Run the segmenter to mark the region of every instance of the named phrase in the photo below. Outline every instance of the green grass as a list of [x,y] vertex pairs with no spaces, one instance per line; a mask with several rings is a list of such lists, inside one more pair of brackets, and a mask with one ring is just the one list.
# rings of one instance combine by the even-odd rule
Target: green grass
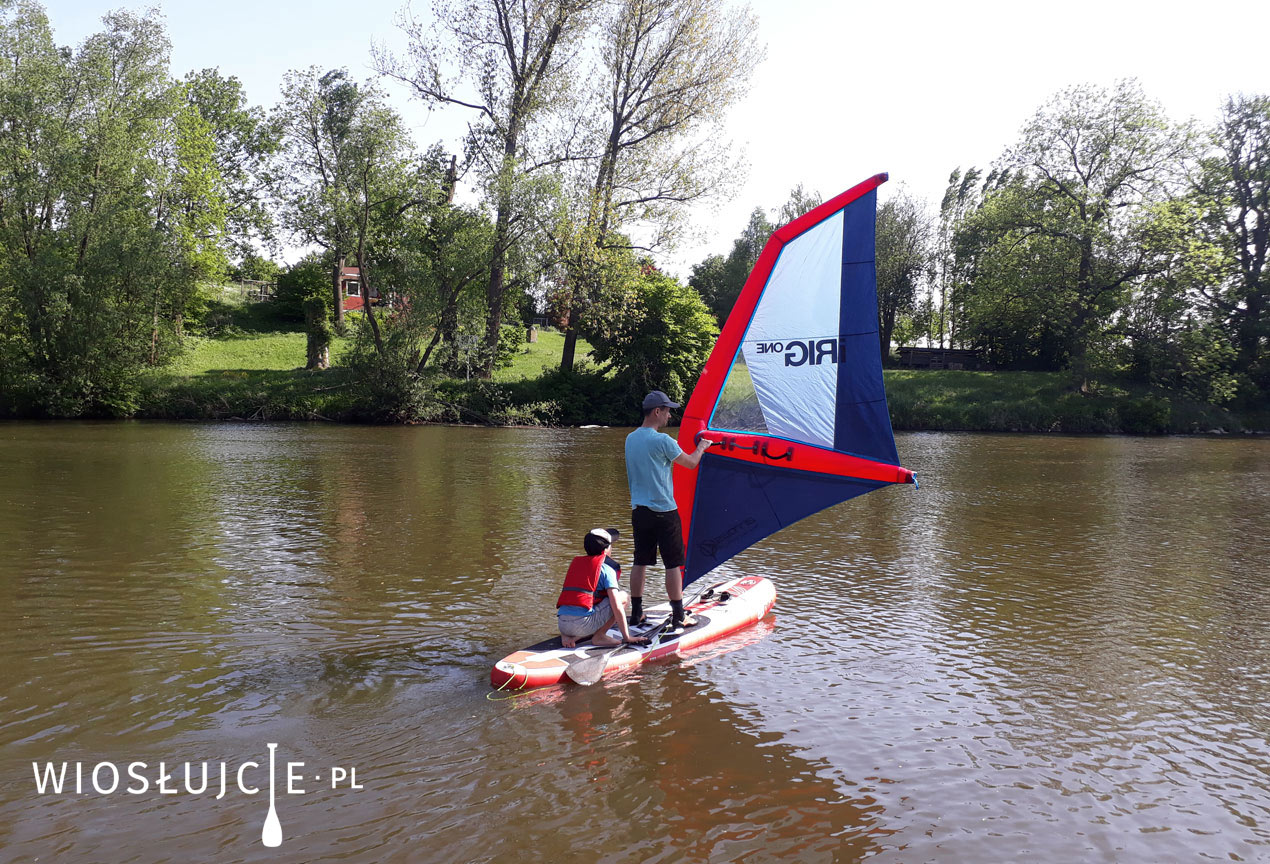
[[[537,343],[523,343],[521,352],[517,354],[510,367],[494,371],[494,380],[502,382],[519,381],[539,377],[547,370],[558,368],[563,352],[564,334],[554,330],[539,330]],[[584,340],[579,338],[575,350],[575,366],[579,361],[590,360],[591,346]]]
[[[1156,434],[1267,429],[1270,416],[1238,415],[1137,384],[1101,383],[1091,394],[1075,391],[1065,373],[887,369],[884,374],[893,427],[897,430]],[[333,369],[320,372],[305,372],[305,336],[299,323],[278,318],[268,304],[216,303],[206,320],[211,335],[187,338],[187,352],[168,366],[145,377],[141,417],[375,420],[374,406],[355,394],[358,385],[340,361],[353,346],[353,338],[337,338],[332,345]],[[493,418],[493,422],[552,422],[575,424],[612,421],[601,417],[605,377],[594,373],[561,380],[545,374],[558,368],[565,336],[555,330],[539,330],[537,343],[523,343],[509,367],[496,370],[493,382],[437,381],[438,392],[451,402],[452,419]],[[576,365],[585,368],[590,357],[590,345],[579,339]],[[730,380],[729,388],[745,390],[743,369]],[[753,398],[739,401],[740,410],[749,405]]]
[[1125,382],[1102,382],[1085,394],[1071,387],[1071,376],[1061,372],[910,370],[886,370],[884,374],[893,428],[903,430],[1160,434],[1206,432],[1216,430],[1231,432],[1265,428],[1265,417],[1235,415],[1219,407],[1190,401],[1177,394]]
[[[165,367],[163,373],[170,376],[224,375],[229,372],[303,369],[306,361],[306,339],[301,323],[280,318],[270,303],[242,303],[234,299],[232,289],[226,296],[232,299],[213,301],[206,318],[210,335],[186,337],[186,352]],[[539,330],[537,343],[524,343],[509,368],[495,370],[494,381],[513,382],[540,377],[546,371],[558,367],[564,346],[564,334],[553,330]],[[354,339],[335,337],[331,347],[332,364],[337,366],[352,347]],[[579,338],[576,348],[576,359],[580,364],[590,359],[591,345]]]
[[[278,318],[268,304],[216,303],[207,320],[211,335],[186,337],[186,352],[167,365],[143,378],[140,417],[179,419],[210,419],[233,418],[285,420],[316,419],[354,420],[375,418],[347,369],[339,364],[353,348],[354,338],[336,338],[331,345],[333,368],[322,371],[305,371],[306,337],[299,323]],[[496,370],[493,383],[501,388],[530,386],[546,372],[558,368],[564,344],[564,334],[552,330],[540,331],[537,343],[524,343],[509,367]],[[502,422],[520,422],[513,418],[532,415],[539,405],[485,405],[477,390],[461,399],[478,403],[483,414],[460,415],[454,419],[471,420],[474,415],[508,418]],[[590,356],[590,345],[579,339],[576,351],[578,365],[584,365]]]
[[[166,367],[164,371],[177,376],[214,375],[236,371],[291,370],[304,367],[306,360],[306,338],[303,332],[238,332],[231,335],[216,338],[190,337],[186,339],[187,352]],[[352,345],[351,339],[337,337],[332,344],[332,361],[337,362]]]

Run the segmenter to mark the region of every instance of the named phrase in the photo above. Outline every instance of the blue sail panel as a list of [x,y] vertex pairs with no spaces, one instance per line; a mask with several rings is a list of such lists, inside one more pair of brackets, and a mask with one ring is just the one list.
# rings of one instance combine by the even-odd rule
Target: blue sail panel
[[707,453],[698,467],[697,487],[684,582],[690,583],[763,538],[814,513],[888,484],[881,482],[811,473],[738,461]]

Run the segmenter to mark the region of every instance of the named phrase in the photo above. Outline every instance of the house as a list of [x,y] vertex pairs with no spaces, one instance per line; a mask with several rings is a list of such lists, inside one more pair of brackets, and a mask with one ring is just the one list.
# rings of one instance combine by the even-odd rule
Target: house
[[[345,266],[341,269],[340,278],[340,292],[343,299],[343,311],[350,311],[362,309],[365,304],[367,292],[361,281],[359,268],[355,266]],[[380,303],[377,289],[370,289],[369,294],[371,302],[376,304]]]

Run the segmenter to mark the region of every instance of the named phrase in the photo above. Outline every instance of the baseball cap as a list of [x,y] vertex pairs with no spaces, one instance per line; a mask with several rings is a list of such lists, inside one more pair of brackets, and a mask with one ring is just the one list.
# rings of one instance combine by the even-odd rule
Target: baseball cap
[[662,407],[676,408],[680,407],[679,403],[671,401],[663,391],[655,390],[649,393],[643,398],[642,409],[646,411],[653,408]]
[[611,546],[614,541],[619,538],[620,534],[619,530],[615,528],[593,528],[588,533],[587,537],[594,536],[603,542],[605,548]]

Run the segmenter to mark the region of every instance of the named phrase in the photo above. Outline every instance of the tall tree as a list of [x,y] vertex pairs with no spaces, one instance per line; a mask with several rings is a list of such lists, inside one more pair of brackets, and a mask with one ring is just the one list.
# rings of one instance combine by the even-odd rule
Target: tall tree
[[224,263],[220,249],[225,210],[209,127],[182,100],[183,89],[168,76],[168,43],[158,18],[119,12],[104,16],[104,30],[87,38],[76,52],[56,47],[43,8],[32,2],[0,2],[0,316],[6,320],[0,326],[1,378],[15,377],[52,414],[127,413],[134,407],[135,373],[141,365],[160,363],[179,347],[180,323],[200,279],[213,275]]
[[[977,205],[976,184],[982,172],[972,165],[963,175],[959,167],[953,170],[940,205],[940,213],[933,243],[930,287],[931,293],[929,305],[932,311],[928,321],[936,330],[929,334],[929,341],[943,348],[947,339],[948,347],[952,347],[955,330],[954,302],[958,284],[962,280],[954,250],[954,235],[959,222]],[[993,171],[991,176],[994,180],[999,172]]]
[[[1025,125],[1019,143],[1005,154],[997,168],[1010,171],[1008,183],[987,197],[973,218],[963,223],[962,239],[978,236],[973,291],[981,297],[996,291],[1003,300],[1016,295],[1021,285],[1048,294],[1046,315],[1056,328],[1058,351],[1082,387],[1090,372],[1089,350],[1103,338],[1106,326],[1129,299],[1133,287],[1150,272],[1153,262],[1142,244],[1142,233],[1151,223],[1152,207],[1172,195],[1192,142],[1188,130],[1172,127],[1156,104],[1146,99],[1136,81],[1122,81],[1111,89],[1082,85],[1060,92]],[[995,286],[987,277],[991,272],[1005,279]]]
[[889,362],[891,342],[899,315],[912,315],[916,308],[919,283],[928,266],[931,225],[921,201],[902,191],[878,207],[876,226],[876,260],[880,347],[883,363]]
[[696,289],[718,321],[722,323],[730,312],[765,244],[775,229],[762,208],[755,208],[742,232],[733,243],[733,247],[728,256],[711,256],[694,267],[688,283]]
[[1208,236],[1221,244],[1230,266],[1224,275],[1200,290],[1205,303],[1216,309],[1225,320],[1237,347],[1236,365],[1239,372],[1248,376],[1261,392],[1270,392],[1270,280],[1267,276],[1267,255],[1270,250],[1270,96],[1233,96],[1225,103],[1220,120],[1211,135],[1212,151],[1201,163],[1193,195],[1203,211],[1203,225]]
[[476,112],[468,136],[469,155],[484,179],[487,195],[496,213],[486,289],[488,307],[483,375],[490,376],[495,360],[509,283],[507,269],[516,245],[524,236],[529,215],[521,204],[523,188],[535,170],[568,157],[544,153],[538,146],[540,122],[567,97],[575,43],[590,24],[589,14],[600,0],[477,0],[435,3],[434,20],[430,28],[408,16],[400,24],[410,40],[407,59],[400,59],[383,50],[376,50],[376,67],[381,73],[403,82],[429,107],[455,106]]
[[762,55],[755,41],[756,21],[747,7],[728,8],[722,0],[614,0],[599,23],[599,73],[593,77],[594,92],[581,109],[599,115],[597,160],[585,163],[583,221],[570,254],[564,255],[572,289],[572,304],[560,369],[572,370],[578,333],[587,309],[601,288],[595,250],[615,246],[614,230],[630,230],[637,222],[648,236],[641,247],[648,251],[674,241],[686,205],[733,187],[737,170],[720,128],[724,114],[747,89],[750,74]]
[[282,100],[275,110],[275,120],[284,137],[278,191],[284,224],[301,242],[317,244],[329,252],[331,263],[331,299],[336,331],[344,333],[343,302],[340,289],[341,273],[355,246],[355,226],[347,197],[356,185],[357,162],[352,158],[354,130],[367,95],[377,102],[377,95],[354,82],[343,69],[320,72],[317,67],[286,73]]
[[776,225],[781,226],[785,225],[823,203],[823,197],[815,190],[806,190],[800,182],[795,188],[791,190],[789,199],[781,206],[776,216]]
[[240,81],[235,76],[224,77],[214,68],[188,73],[184,79],[186,98],[209,128],[215,143],[214,156],[216,168],[225,188],[228,245],[238,258],[245,259],[255,255],[257,243],[273,243],[273,218],[268,204],[271,176],[271,160],[281,146],[281,131],[275,119],[270,119],[260,107],[250,105]]

